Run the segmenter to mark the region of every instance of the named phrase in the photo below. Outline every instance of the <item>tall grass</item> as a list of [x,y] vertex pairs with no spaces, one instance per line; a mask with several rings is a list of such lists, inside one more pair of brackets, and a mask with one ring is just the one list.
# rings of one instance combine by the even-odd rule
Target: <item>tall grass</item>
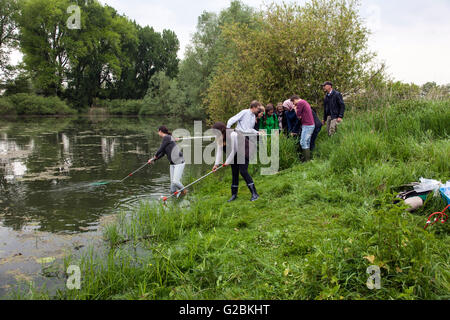
[[[450,117],[450,101],[394,105],[376,111],[350,113],[336,135],[329,139],[323,131],[317,142],[318,147],[315,159],[307,164],[295,163],[296,144],[290,138],[280,142],[290,153],[281,156],[285,170],[274,176],[254,176],[261,199],[250,203],[250,193],[243,185],[236,202],[227,204],[231,175],[225,171],[220,172],[198,185],[189,196],[190,208],[182,208],[177,201],[167,207],[144,203],[137,212],[125,213],[104,233],[109,248],[106,257],[88,255],[81,260],[83,278],[81,291],[61,291],[54,297],[70,299],[331,299],[450,299],[450,260],[449,223],[424,230],[427,215],[445,207],[443,199],[430,197],[423,208],[412,214],[406,213],[404,205],[392,203],[398,186],[425,177],[446,181],[450,179],[450,147],[448,125]],[[382,285],[381,290],[369,290],[365,284],[369,276],[366,272],[370,265],[380,266]]]
[[113,100],[98,100],[98,98],[95,102],[95,106],[98,107],[105,108],[110,115],[138,115],[140,111],[144,105],[144,100],[119,100],[121,99]]

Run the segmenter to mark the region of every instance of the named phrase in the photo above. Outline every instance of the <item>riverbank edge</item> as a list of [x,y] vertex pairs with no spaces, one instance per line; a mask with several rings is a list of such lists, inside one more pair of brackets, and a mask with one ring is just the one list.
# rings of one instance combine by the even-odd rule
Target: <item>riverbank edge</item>
[[[315,160],[307,164],[297,164],[273,176],[254,176],[261,199],[255,203],[249,203],[250,193],[242,186],[238,201],[227,205],[230,181],[229,173],[222,172],[195,188],[188,197],[190,208],[181,209],[175,205],[167,207],[143,204],[136,212],[120,215],[117,223],[111,224],[104,235],[111,248],[108,258],[101,261],[92,256],[81,259],[83,282],[82,290],[61,292],[56,298],[69,299],[283,299],[370,299],[449,299],[449,224],[423,231],[428,214],[443,208],[444,202],[439,198],[430,198],[422,209],[413,214],[404,214],[405,207],[392,204],[394,187],[414,181],[422,176],[447,181],[450,177],[449,160],[450,152],[449,132],[444,121],[450,118],[450,102],[446,101],[411,105],[407,111],[404,104],[367,112],[349,115],[337,136],[330,139],[322,132],[319,138]],[[382,287],[378,290],[369,290],[366,284],[368,278],[367,269],[376,265],[381,271]],[[152,251],[151,257],[139,258],[120,246],[124,241]],[[259,168],[255,166],[251,169],[255,175]],[[41,292],[40,298],[50,297]]]

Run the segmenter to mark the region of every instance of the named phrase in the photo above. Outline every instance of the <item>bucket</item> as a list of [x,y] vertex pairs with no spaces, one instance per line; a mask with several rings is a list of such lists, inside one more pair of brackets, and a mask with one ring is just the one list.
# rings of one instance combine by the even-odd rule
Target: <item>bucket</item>
[[441,194],[444,199],[447,203],[447,205],[450,205],[450,187],[444,187],[446,188],[441,188],[440,191]]

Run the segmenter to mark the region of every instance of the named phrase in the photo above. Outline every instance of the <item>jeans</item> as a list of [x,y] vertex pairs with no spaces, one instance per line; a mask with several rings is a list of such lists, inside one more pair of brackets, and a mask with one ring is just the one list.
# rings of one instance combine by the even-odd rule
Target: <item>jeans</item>
[[311,125],[313,126],[302,126],[302,130],[300,142],[302,149],[310,149],[310,147],[311,139],[315,129],[315,125]]
[[170,178],[171,184],[170,188],[172,194],[173,193],[184,188],[183,184],[181,182],[185,166],[185,163],[177,165],[171,165],[170,168]]

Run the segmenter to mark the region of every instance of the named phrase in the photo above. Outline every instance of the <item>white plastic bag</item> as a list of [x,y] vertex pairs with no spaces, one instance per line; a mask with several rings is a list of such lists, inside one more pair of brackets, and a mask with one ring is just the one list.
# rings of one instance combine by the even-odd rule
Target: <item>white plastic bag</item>
[[420,180],[420,184],[414,187],[414,190],[418,193],[429,192],[433,191],[438,192],[442,185],[443,184],[439,181],[430,179],[421,178]]

